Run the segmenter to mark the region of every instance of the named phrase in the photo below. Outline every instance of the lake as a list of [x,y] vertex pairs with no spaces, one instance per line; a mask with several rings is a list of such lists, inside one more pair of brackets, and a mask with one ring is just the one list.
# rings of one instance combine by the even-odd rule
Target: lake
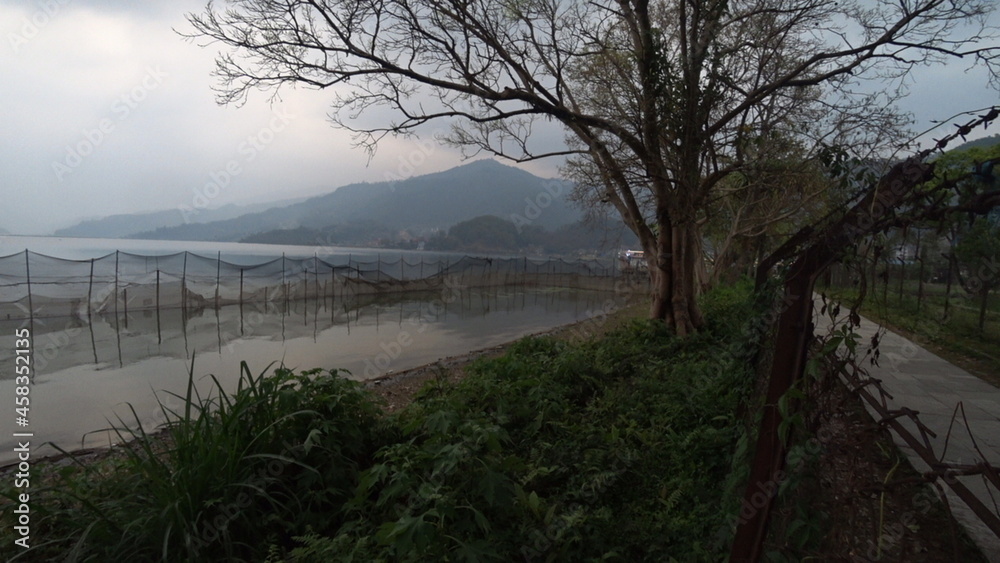
[[[43,442],[53,442],[68,450],[105,445],[114,438],[107,432],[90,433],[107,427],[119,416],[133,424],[130,405],[146,429],[164,422],[157,399],[176,409],[180,403],[166,392],[183,394],[193,358],[195,378],[203,392],[208,392],[211,373],[228,389],[234,389],[242,360],[257,374],[278,362],[296,369],[320,368],[349,370],[351,379],[367,379],[433,362],[442,358],[498,345],[531,334],[594,317],[607,308],[614,296],[607,292],[515,287],[474,288],[448,285],[431,292],[385,295],[363,295],[297,300],[276,300],[191,309],[178,308],[37,318],[33,321],[34,382],[30,393],[30,425],[26,428],[15,427],[14,394],[15,330],[28,325],[23,319],[0,320],[0,396],[5,398],[9,420],[0,425],[0,465],[14,460],[15,432],[32,432],[33,455],[56,453]],[[93,239],[49,248],[57,256],[67,257],[72,252],[79,259],[107,254]],[[226,247],[226,251],[251,256],[269,245],[247,245],[255,248]],[[176,247],[154,245],[130,248],[129,252],[176,251]]]

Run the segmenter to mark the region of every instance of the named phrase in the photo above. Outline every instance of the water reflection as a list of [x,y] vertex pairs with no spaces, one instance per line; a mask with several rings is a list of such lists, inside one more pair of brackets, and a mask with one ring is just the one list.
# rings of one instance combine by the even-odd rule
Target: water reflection
[[[219,308],[146,310],[105,316],[35,319],[33,348],[36,370],[31,395],[32,448],[50,440],[67,449],[107,444],[108,434],[92,434],[81,444],[82,434],[108,426],[119,415],[132,423],[128,402],[147,428],[163,421],[156,397],[176,407],[180,402],[164,392],[183,393],[192,359],[201,390],[210,388],[204,374],[215,374],[226,387],[234,389],[242,360],[257,374],[276,361],[295,368],[345,368],[357,379],[366,379],[513,340],[520,336],[590,317],[610,298],[607,293],[553,289],[519,289],[501,288],[456,290],[447,288],[433,293],[389,296],[358,296],[349,300],[272,301]],[[14,333],[20,322],[0,320],[0,397],[13,397]],[[14,444],[11,434],[25,429],[15,429],[0,436],[0,464],[11,461]],[[39,456],[53,451],[43,448]]]

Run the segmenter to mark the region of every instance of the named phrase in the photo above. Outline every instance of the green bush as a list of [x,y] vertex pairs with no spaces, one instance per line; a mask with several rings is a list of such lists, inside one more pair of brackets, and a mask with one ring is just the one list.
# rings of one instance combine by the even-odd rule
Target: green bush
[[551,338],[530,338],[515,343],[504,356],[475,362],[461,383],[432,382],[400,415],[383,415],[360,385],[318,370],[297,374],[285,369],[253,377],[245,367],[236,393],[200,397],[190,385],[182,412],[165,411],[170,421],[166,441],[149,440],[141,431],[125,459],[114,466],[67,470],[63,483],[47,491],[37,507],[45,512],[36,534],[53,540],[23,556],[31,559],[110,560],[427,561],[712,561],[725,555],[717,533],[726,526],[726,485],[743,432],[735,413],[751,387],[752,376],[744,361],[730,352],[749,332],[749,287],[706,294],[703,302],[711,329],[679,340],[661,322],[635,321],[597,340],[573,344]]
[[26,560],[194,561],[255,559],[262,541],[280,544],[310,525],[325,524],[336,530],[341,507],[353,495],[359,469],[366,467],[379,444],[378,408],[358,384],[318,370],[296,374],[281,367],[271,376],[253,376],[243,363],[239,388],[231,395],[223,393],[216,379],[214,396],[200,397],[191,377],[180,413],[162,407],[168,421],[164,436],[158,440],[122,424],[115,430],[122,440],[132,439],[123,459],[104,466],[66,467],[61,484],[43,491],[36,505],[42,515],[35,532],[49,541],[21,554]]

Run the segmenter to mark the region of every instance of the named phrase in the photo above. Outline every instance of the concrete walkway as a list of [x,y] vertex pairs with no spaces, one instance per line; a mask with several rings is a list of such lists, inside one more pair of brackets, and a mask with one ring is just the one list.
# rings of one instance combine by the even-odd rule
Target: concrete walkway
[[[920,421],[938,436],[930,440],[934,453],[945,462],[971,465],[984,460],[996,467],[1000,467],[1000,390],[893,332],[884,331],[881,338],[879,366],[872,366],[867,360],[863,363],[872,377],[882,381],[882,386],[892,398],[886,401],[890,409],[905,407],[918,412]],[[991,563],[1000,563],[1000,540],[947,485],[942,484],[947,492],[950,507],[957,521],[961,523]],[[1000,504],[1000,491],[993,487],[987,488],[982,476],[959,478],[985,505],[995,511]],[[917,453],[893,431],[893,438],[918,472],[931,470]],[[861,335],[858,351],[862,354],[880,326],[863,317],[857,332]],[[824,335],[830,324],[829,317],[818,317],[819,303],[817,301],[816,334]],[[961,414],[952,419],[959,402],[964,406],[965,416],[981,455],[977,452]],[[915,436],[920,437],[919,430],[909,417],[902,417],[898,420]],[[875,411],[866,404],[873,417]]]

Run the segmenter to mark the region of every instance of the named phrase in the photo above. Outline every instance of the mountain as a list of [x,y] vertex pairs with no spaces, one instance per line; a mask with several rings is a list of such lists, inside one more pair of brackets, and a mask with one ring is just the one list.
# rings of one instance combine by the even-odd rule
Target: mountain
[[522,226],[529,225],[552,229],[578,221],[582,215],[567,200],[572,185],[562,180],[546,180],[514,167],[504,165],[492,160],[480,160],[442,172],[390,182],[352,184],[296,204],[271,209],[226,220],[161,228],[132,235],[136,238],[221,241],[260,240],[254,236],[271,231],[303,229],[327,229],[333,226],[368,224],[396,232],[404,230],[427,232],[447,228],[459,222],[482,215],[496,215]]
[[183,226],[189,223],[201,223],[231,219],[246,214],[265,210],[276,206],[290,203],[290,201],[263,204],[243,205],[230,204],[214,209],[205,209],[181,208],[169,210],[145,213],[112,215],[104,218],[84,221],[76,225],[55,231],[53,236],[105,238],[126,238],[154,227],[158,228]]
[[957,152],[967,150],[973,148],[988,148],[1000,143],[1000,134],[996,134],[991,136],[971,141],[968,141],[950,150],[949,152]]

